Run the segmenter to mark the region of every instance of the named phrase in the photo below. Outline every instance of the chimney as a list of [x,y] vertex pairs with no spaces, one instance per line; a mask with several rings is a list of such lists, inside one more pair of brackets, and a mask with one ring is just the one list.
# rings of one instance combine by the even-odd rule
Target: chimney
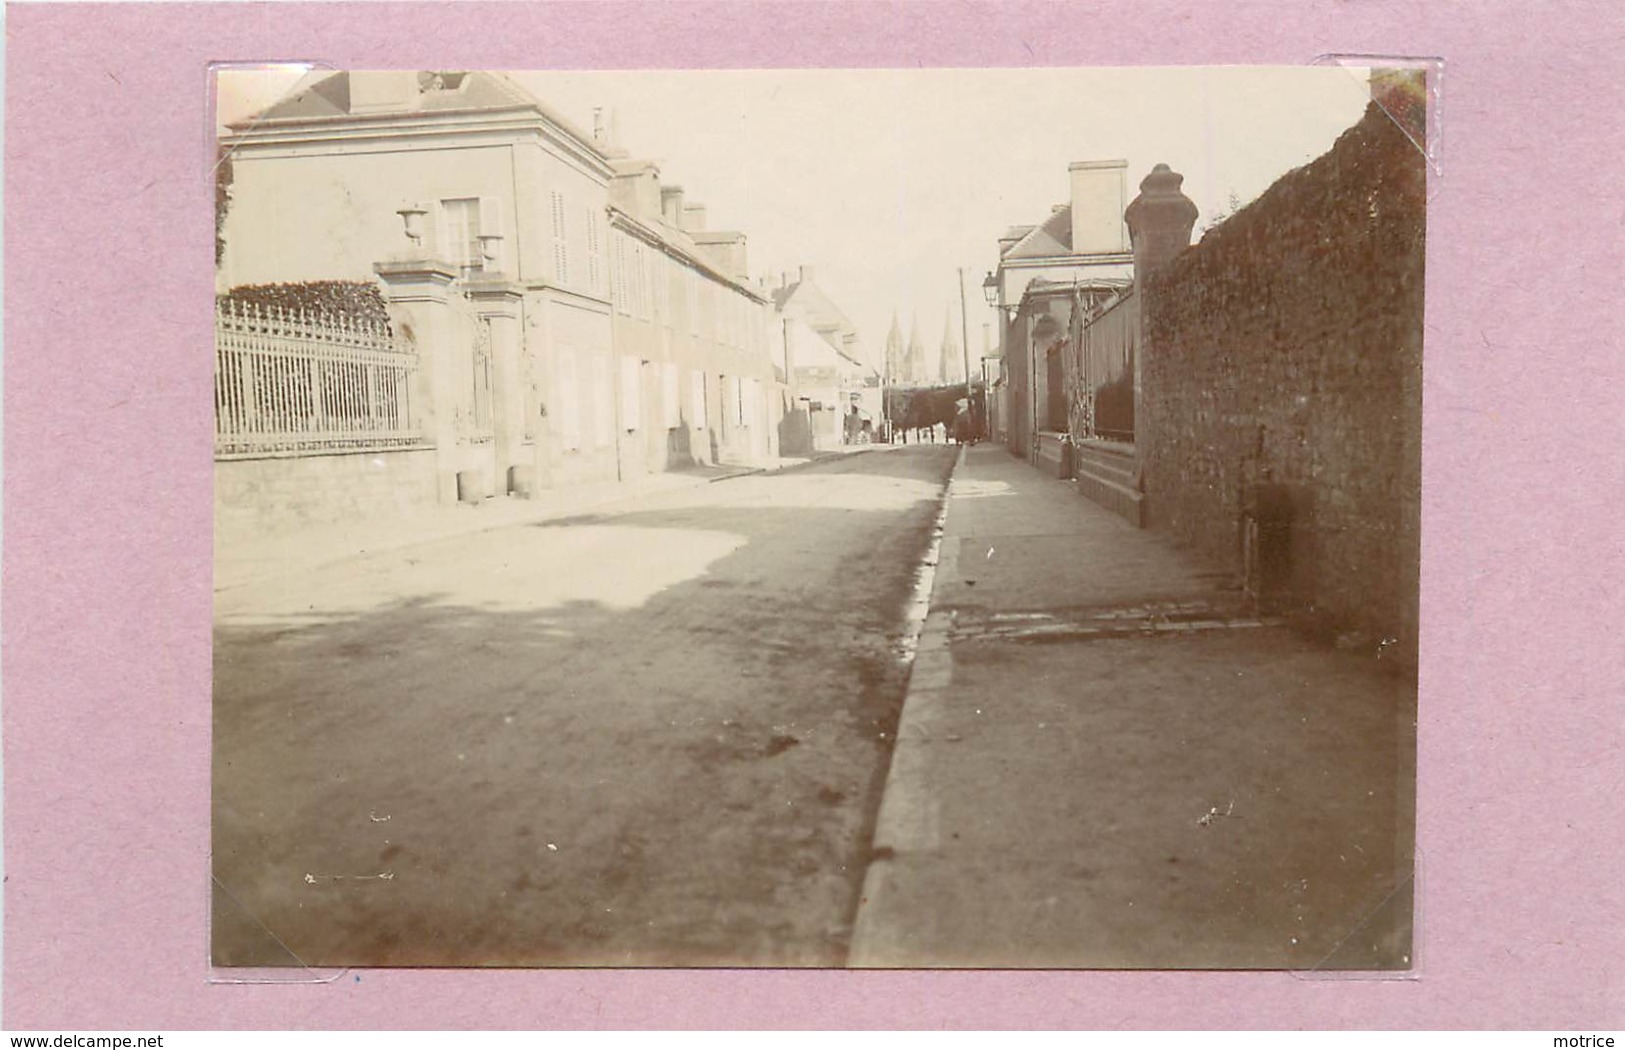
[[799,267],[799,281],[803,283],[812,283],[814,276],[814,270],[813,266],[803,265]]
[[652,161],[617,161],[612,164],[614,172],[609,187],[611,204],[623,211],[645,220],[661,217],[661,188],[658,168]]
[[704,231],[706,227],[706,210],[703,204],[685,204],[682,209],[682,221],[681,228],[688,232]]
[[592,137],[594,144],[601,149],[609,145],[603,116],[604,112],[602,107],[592,107]]
[[684,206],[683,202],[684,192],[680,185],[661,186],[660,197],[662,218],[671,227],[681,229]]
[[1076,161],[1068,166],[1071,188],[1071,219],[1072,251],[1076,254],[1119,253],[1129,250],[1123,221],[1126,199],[1126,160]]
[[1146,276],[1162,268],[1190,244],[1191,231],[1198,214],[1197,206],[1181,191],[1183,176],[1174,172],[1165,164],[1159,162],[1140,184],[1141,192],[1125,211],[1124,219],[1132,237],[1134,260],[1134,278],[1138,288]]

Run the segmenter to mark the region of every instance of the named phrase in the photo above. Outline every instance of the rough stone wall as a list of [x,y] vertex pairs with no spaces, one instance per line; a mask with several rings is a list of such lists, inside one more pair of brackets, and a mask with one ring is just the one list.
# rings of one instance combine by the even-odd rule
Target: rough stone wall
[[1242,569],[1242,514],[1259,483],[1273,483],[1290,495],[1290,610],[1399,660],[1414,660],[1417,630],[1425,170],[1422,156],[1385,114],[1373,106],[1326,154],[1283,177],[1259,198],[1146,281],[1140,434],[1148,524],[1185,540],[1216,560]]
[[427,449],[228,460],[215,462],[215,512],[217,525],[227,531],[237,528],[276,532],[308,525],[404,512],[435,505],[435,450]]

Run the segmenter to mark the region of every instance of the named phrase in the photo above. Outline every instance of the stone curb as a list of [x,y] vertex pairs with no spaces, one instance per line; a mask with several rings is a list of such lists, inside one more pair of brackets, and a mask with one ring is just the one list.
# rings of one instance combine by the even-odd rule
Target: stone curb
[[[900,854],[932,851],[938,844],[938,805],[927,789],[923,771],[953,676],[953,662],[950,648],[953,614],[934,609],[926,614],[910,673],[872,839],[846,962],[848,968],[881,968],[898,966],[904,944],[897,943],[900,931],[882,929],[875,919],[891,892],[895,858]],[[947,541],[946,533],[939,547],[933,595],[939,583],[957,573],[958,545]],[[966,451],[962,446],[942,495],[946,513],[951,513],[953,479],[965,465]]]

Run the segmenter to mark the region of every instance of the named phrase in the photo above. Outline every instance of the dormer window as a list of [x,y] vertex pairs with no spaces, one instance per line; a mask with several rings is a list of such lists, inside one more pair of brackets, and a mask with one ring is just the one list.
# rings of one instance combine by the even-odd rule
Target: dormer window
[[418,82],[420,93],[428,93],[460,90],[464,80],[468,74],[464,72],[449,72],[433,71],[419,73]]

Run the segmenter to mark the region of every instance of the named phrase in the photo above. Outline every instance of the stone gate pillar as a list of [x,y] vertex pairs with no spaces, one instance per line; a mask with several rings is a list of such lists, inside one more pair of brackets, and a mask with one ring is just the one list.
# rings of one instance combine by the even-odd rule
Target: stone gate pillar
[[1146,335],[1154,298],[1147,286],[1148,278],[1168,264],[1190,245],[1191,234],[1199,210],[1181,190],[1183,176],[1173,171],[1165,163],[1158,163],[1140,184],[1140,193],[1124,212],[1124,219],[1130,234],[1133,253],[1135,301],[1138,320],[1134,340],[1133,371],[1134,442],[1136,453],[1136,487],[1143,489],[1147,442],[1144,435],[1143,388],[1146,361],[1156,351],[1147,345]]
[[522,356],[521,303],[524,289],[498,273],[468,280],[465,290],[477,313],[489,326],[493,367],[492,386],[493,432],[497,492],[530,496],[535,488],[534,471],[530,456],[524,450],[526,392]]
[[1158,163],[1140,184],[1141,193],[1127,207],[1123,216],[1131,237],[1134,262],[1134,278],[1138,295],[1145,277],[1163,267],[1188,246],[1198,211],[1196,205],[1181,191],[1183,176],[1173,171],[1165,163]]
[[435,447],[435,484],[438,502],[448,505],[457,501],[457,439],[452,397],[455,355],[452,351],[458,335],[450,301],[450,287],[459,274],[455,265],[426,256],[401,257],[374,264],[374,271],[385,282],[387,306],[393,330],[416,346],[420,361],[412,394],[427,437]]

